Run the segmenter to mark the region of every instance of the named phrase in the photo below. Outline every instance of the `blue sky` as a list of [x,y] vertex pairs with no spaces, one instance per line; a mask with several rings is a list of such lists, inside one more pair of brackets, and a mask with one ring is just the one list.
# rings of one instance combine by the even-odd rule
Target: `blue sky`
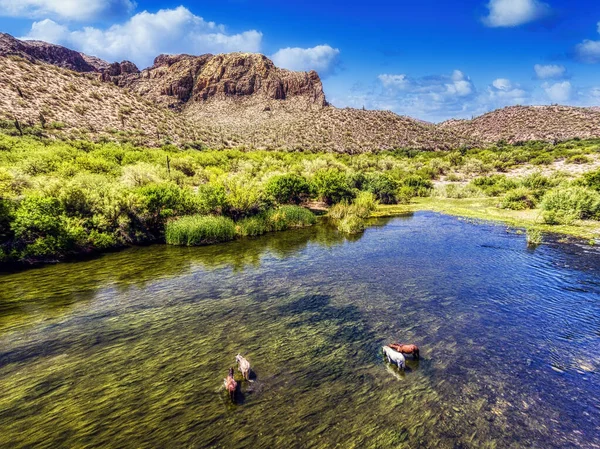
[[222,0],[217,2],[104,0],[0,0],[0,30],[22,38],[36,38],[64,45],[111,61],[129,59],[142,68],[148,66],[158,53],[216,53],[234,51],[261,52],[272,58],[278,65],[295,70],[316,70],[321,74],[328,99],[336,106],[366,107],[370,109],[389,109],[398,113],[436,122],[450,118],[469,118],[499,107],[515,104],[541,104],[600,105],[600,3],[596,0],[414,0],[328,1]]

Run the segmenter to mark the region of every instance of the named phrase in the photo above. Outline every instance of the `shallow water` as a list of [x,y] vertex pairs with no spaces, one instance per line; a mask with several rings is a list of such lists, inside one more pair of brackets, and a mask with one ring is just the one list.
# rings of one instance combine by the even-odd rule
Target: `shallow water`
[[[549,244],[528,250],[524,236],[506,232],[503,226],[475,224],[428,212],[378,222],[362,235],[349,240],[323,226],[201,248],[149,247],[132,249],[83,262],[61,264],[0,276],[0,447],[20,447],[333,447],[539,448],[600,447],[600,251],[582,246]],[[223,380],[238,351],[249,357],[255,372],[254,383],[241,382],[237,405],[230,404],[222,388]],[[409,360],[405,374],[384,363],[380,345],[393,340],[417,343],[421,348],[421,361]]]

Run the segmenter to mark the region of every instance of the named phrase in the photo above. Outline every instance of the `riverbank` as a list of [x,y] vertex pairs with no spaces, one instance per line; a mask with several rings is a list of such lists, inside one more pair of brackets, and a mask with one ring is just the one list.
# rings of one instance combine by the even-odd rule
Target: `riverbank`
[[379,205],[377,209],[371,216],[376,217],[384,217],[395,216],[418,211],[432,211],[450,215],[474,219],[498,222],[517,228],[535,228],[545,233],[561,234],[586,240],[593,244],[600,244],[600,222],[592,220],[578,220],[570,225],[550,225],[543,222],[541,209],[515,210],[503,209],[496,207],[499,202],[499,198],[474,198],[456,199],[427,197],[425,198],[414,198],[410,204],[384,205]]

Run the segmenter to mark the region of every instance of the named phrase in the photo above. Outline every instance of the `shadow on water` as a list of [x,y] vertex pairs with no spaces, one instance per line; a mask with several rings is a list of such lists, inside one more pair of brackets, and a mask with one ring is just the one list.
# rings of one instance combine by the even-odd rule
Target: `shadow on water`
[[222,244],[199,247],[176,247],[165,245],[132,248],[93,259],[34,268],[30,270],[0,275],[2,282],[0,293],[0,331],[22,321],[31,321],[37,315],[44,316],[68,313],[72,306],[94,299],[99,289],[113,288],[122,293],[132,288],[141,288],[160,279],[179,276],[198,269],[229,269],[236,273],[260,267],[262,258],[270,256],[281,259],[289,258],[304,250],[310,245],[328,248],[359,241],[363,234],[346,236],[324,223],[313,227],[274,233]]

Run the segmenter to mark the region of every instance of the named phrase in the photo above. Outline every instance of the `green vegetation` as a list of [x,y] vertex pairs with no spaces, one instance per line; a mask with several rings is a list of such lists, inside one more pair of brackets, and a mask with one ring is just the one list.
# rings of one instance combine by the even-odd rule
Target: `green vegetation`
[[554,144],[537,142],[515,145],[498,144],[489,148],[442,152],[403,150],[354,155],[348,154],[196,149],[203,145],[182,149],[169,144],[155,150],[126,144],[50,140],[29,132],[16,136],[10,126],[0,128],[0,262],[31,262],[57,260],[72,255],[137,244],[167,241],[176,242],[187,244],[208,243],[216,236],[206,233],[216,222],[209,226],[200,216],[224,217],[233,221],[235,236],[254,236],[273,231],[314,224],[314,217],[304,208],[292,207],[320,200],[331,206],[330,216],[342,232],[359,232],[377,202],[384,208],[400,203],[407,205],[439,204],[455,199],[492,199],[487,211],[490,216],[512,211],[535,216],[535,223],[561,230],[561,226],[585,228],[600,218],[600,170],[588,172],[577,178],[561,174],[536,172],[516,177],[503,174],[513,169],[538,164],[541,159],[549,163],[581,156],[596,160],[600,141],[573,141]]
[[165,237],[168,244],[190,246],[204,245],[232,240],[235,235],[235,224],[230,218],[219,216],[209,216],[193,215],[191,216],[185,216],[173,221],[169,222],[166,227]]
[[354,234],[362,231],[365,227],[365,219],[369,218],[376,209],[378,204],[373,193],[367,192],[361,192],[352,203],[343,202],[336,205],[330,209],[329,216],[332,219],[339,230],[347,234]]
[[534,247],[541,244],[543,240],[542,232],[539,229],[531,227],[533,228],[528,228],[526,232],[526,237],[528,246],[530,246]]

